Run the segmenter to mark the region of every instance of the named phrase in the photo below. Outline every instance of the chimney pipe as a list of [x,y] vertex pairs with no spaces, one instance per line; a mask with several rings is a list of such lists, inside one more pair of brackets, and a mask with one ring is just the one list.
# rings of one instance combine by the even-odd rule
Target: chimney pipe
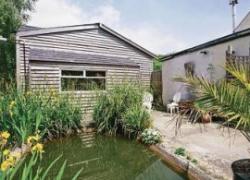
[[228,0],[230,1],[229,4],[230,5],[232,6],[232,26],[233,32],[235,32],[236,24],[236,4],[238,4],[238,0]]

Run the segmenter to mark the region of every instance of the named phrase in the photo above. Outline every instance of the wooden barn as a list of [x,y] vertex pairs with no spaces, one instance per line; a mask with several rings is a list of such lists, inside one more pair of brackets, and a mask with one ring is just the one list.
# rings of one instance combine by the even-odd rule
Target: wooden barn
[[128,81],[140,81],[141,84],[147,87],[150,87],[150,78],[152,70],[154,54],[128,39],[104,25],[100,23],[90,24],[50,28],[41,28],[29,26],[23,26],[16,35],[16,55],[17,59],[16,70],[17,84],[19,89],[27,90],[38,89],[54,89],[61,93],[69,93],[75,97],[84,110],[92,109],[94,102],[95,90],[105,91],[110,88],[115,84],[119,84]]

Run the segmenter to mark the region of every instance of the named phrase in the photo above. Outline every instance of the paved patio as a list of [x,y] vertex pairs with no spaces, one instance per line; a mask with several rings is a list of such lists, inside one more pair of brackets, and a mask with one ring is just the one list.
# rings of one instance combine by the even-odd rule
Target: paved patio
[[175,136],[175,124],[172,120],[170,114],[164,112],[152,111],[152,116],[154,120],[154,127],[158,129],[162,133],[163,137],[163,145],[168,149],[174,152],[176,148],[181,147],[185,148],[194,158],[198,160],[198,166],[210,174],[215,175],[220,179],[232,179],[231,163],[237,160],[246,158],[250,158],[250,143],[244,135],[240,132],[230,128],[226,128],[222,129],[219,124],[213,123],[205,124],[205,125],[185,123],[182,125],[181,130],[177,136]]

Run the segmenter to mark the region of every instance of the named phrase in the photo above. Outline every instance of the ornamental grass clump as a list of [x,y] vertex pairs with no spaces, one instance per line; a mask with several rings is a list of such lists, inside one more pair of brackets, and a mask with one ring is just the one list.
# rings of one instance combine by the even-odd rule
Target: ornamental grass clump
[[96,104],[94,108],[93,117],[97,125],[97,129],[99,133],[107,133],[111,135],[115,135],[118,133],[126,135],[131,133],[137,135],[139,131],[141,131],[150,125],[150,115],[143,109],[142,104],[144,91],[139,85],[133,84],[124,84],[122,85],[114,86],[106,92],[98,95],[98,99]]
[[136,137],[140,134],[141,134],[143,130],[150,127],[152,122],[150,118],[150,114],[149,113],[146,109],[141,106],[137,106],[133,107],[129,107],[122,117],[122,121],[123,129],[124,133],[130,137]]

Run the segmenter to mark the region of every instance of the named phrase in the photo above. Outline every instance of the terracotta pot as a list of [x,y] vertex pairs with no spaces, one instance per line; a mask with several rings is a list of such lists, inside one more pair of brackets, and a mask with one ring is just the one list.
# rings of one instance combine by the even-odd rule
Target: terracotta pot
[[204,123],[210,123],[211,121],[211,115],[208,113],[207,113],[203,115],[201,120],[203,124]]

